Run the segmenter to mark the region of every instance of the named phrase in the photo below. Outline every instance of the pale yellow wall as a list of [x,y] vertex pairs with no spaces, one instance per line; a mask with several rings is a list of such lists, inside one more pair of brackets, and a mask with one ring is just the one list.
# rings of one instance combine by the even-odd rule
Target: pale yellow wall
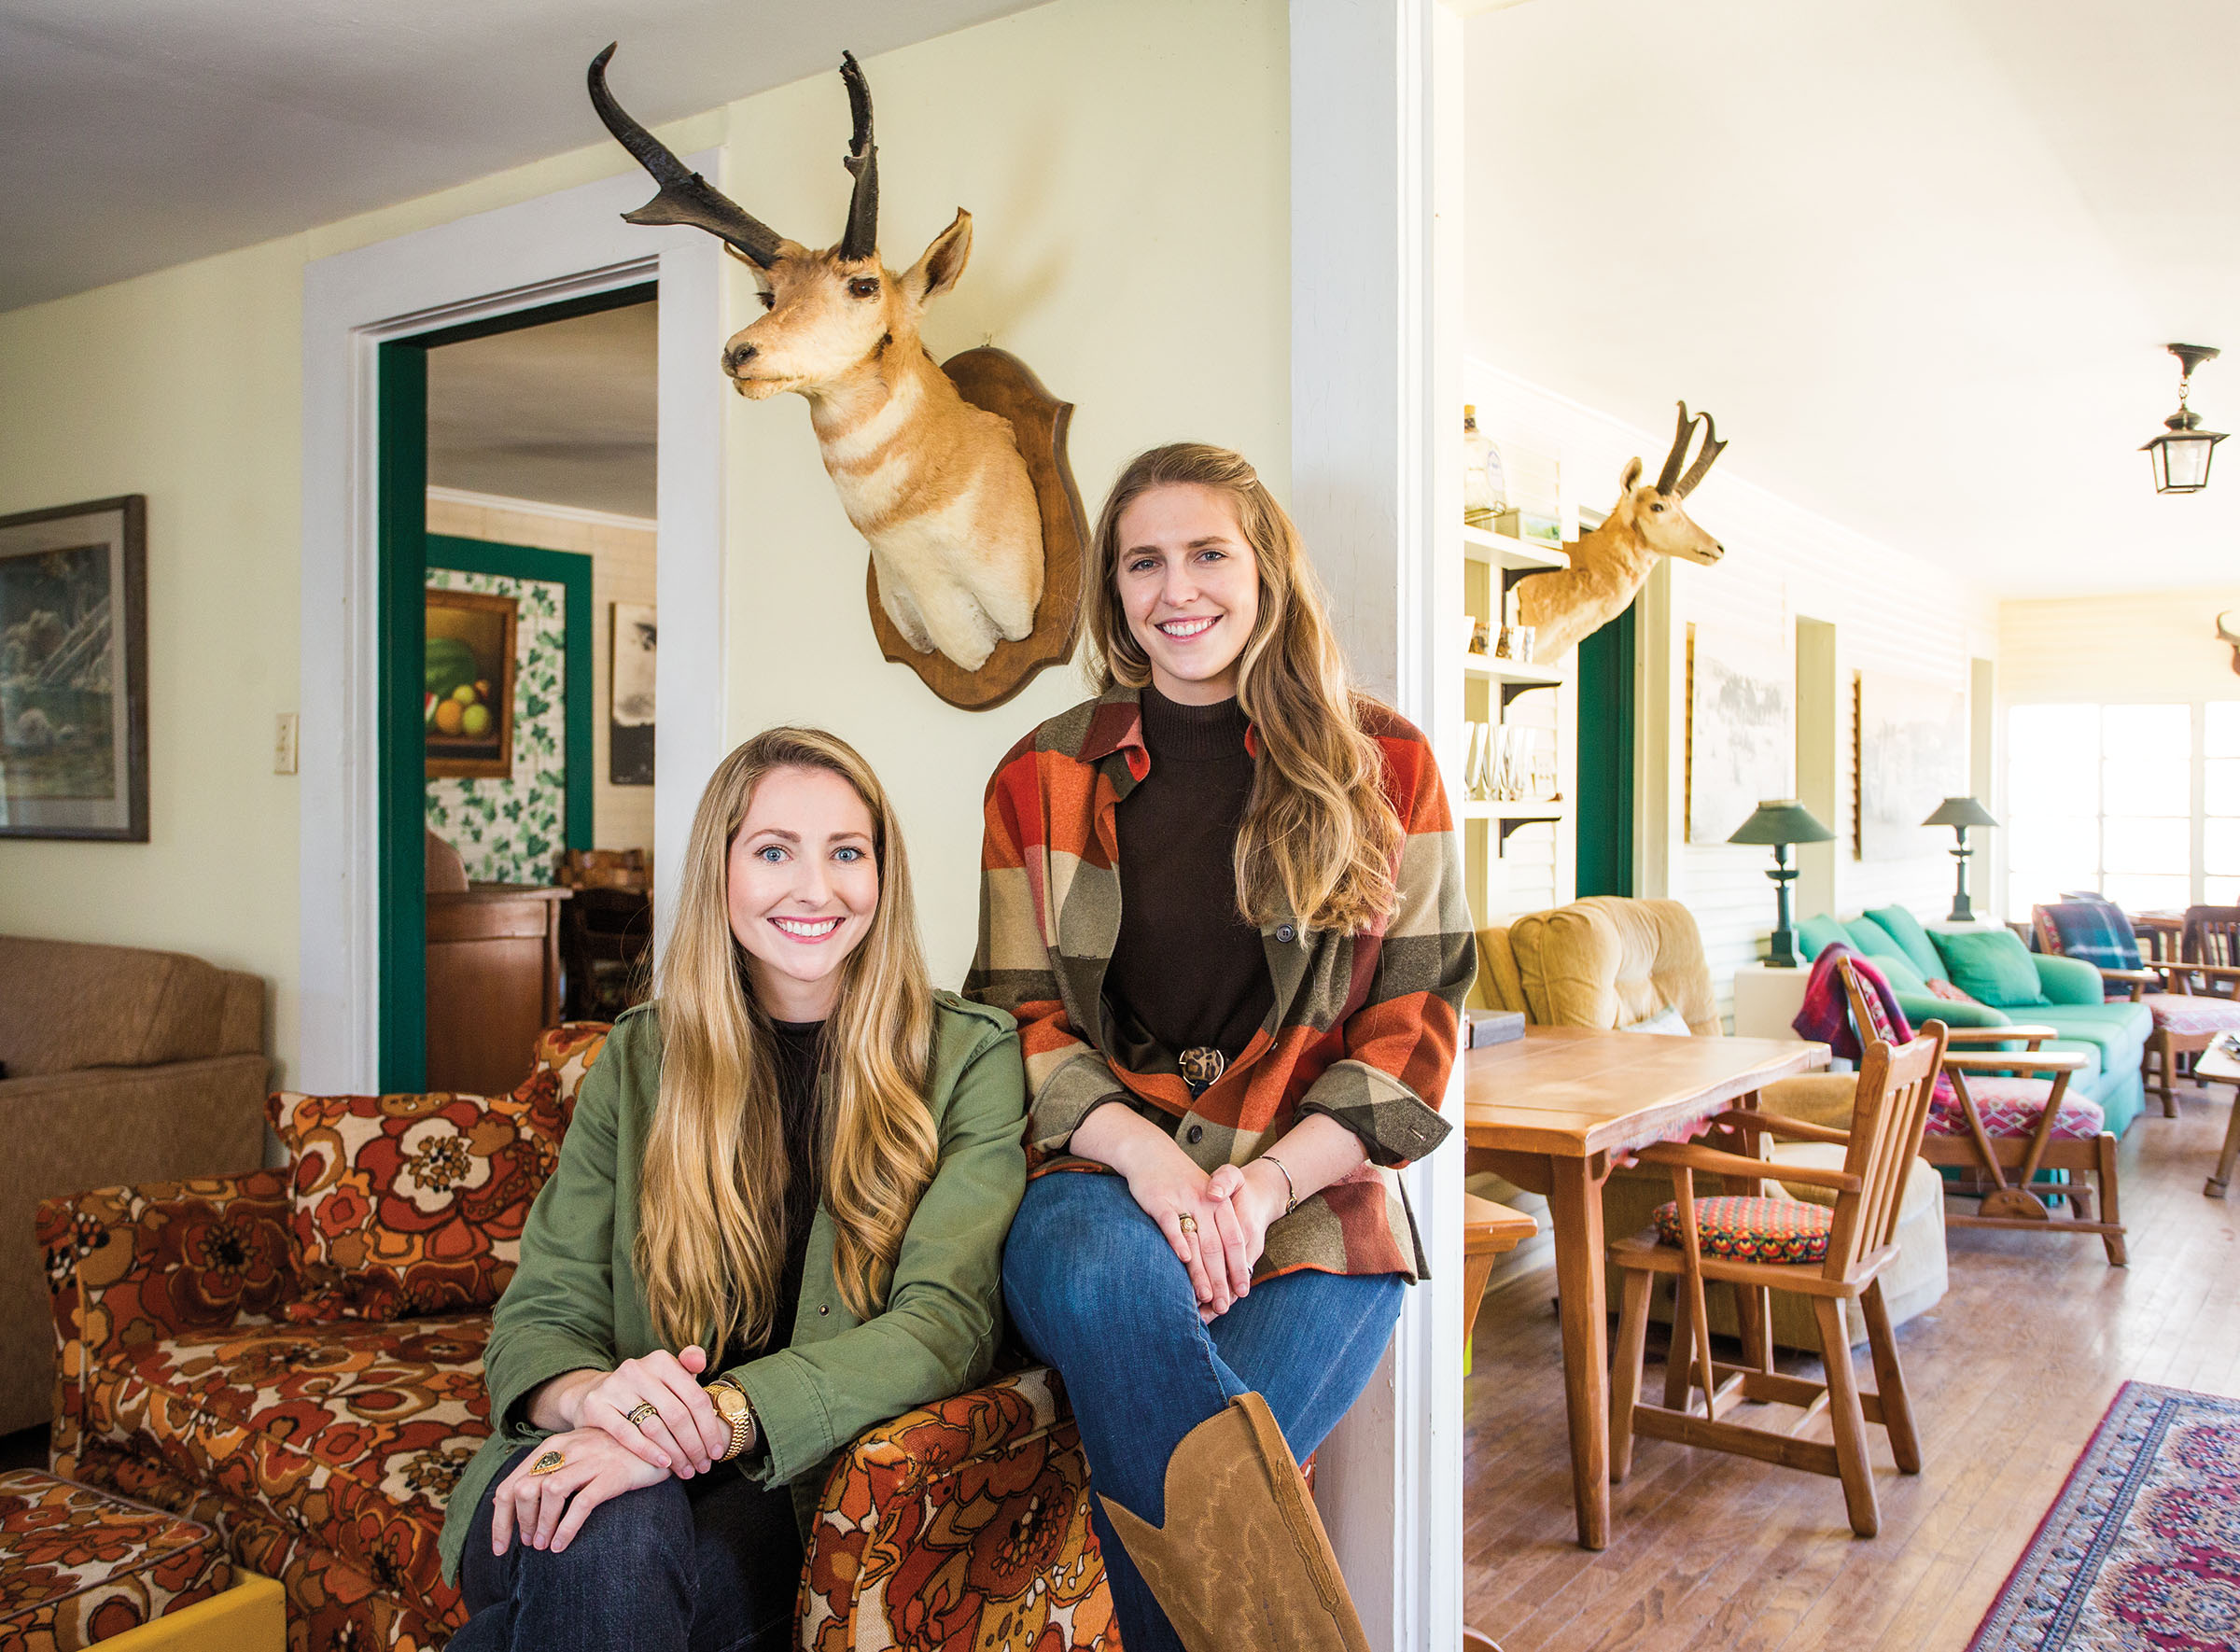
[[[2234,674],[2233,647],[2216,637],[2219,614],[2240,609],[2240,583],[2217,589],[2005,602],[1999,606],[1998,694],[2004,703],[2230,700],[2240,697],[2240,677]],[[2240,631],[2240,612],[2235,612],[2233,628]]]
[[154,946],[183,951],[264,976],[273,988],[267,1025],[276,1052],[295,1049],[298,907],[296,780],[272,774],[274,715],[298,705],[301,258],[293,244],[275,243],[0,315],[0,514],[133,492],[147,496],[149,840],[146,845],[0,840],[0,931]]
[[[147,847],[0,842],[0,931],[175,947],[263,974],[276,991],[273,1047],[285,1065],[297,1047],[298,781],[270,773],[273,717],[298,706],[301,273],[306,261],[630,169],[626,157],[605,142],[305,233],[0,316],[0,513],[138,490],[150,496],[151,841]],[[887,260],[906,265],[959,203],[975,212],[975,250],[960,287],[937,304],[929,340],[943,357],[994,337],[1078,407],[1071,453],[1090,510],[1125,455],[1156,441],[1193,435],[1242,447],[1281,493],[1288,483],[1287,55],[1283,0],[1060,0],[1034,11],[865,62],[877,98]],[[864,549],[842,517],[796,399],[732,411],[729,717],[737,737],[779,718],[822,721],[861,744],[899,795],[910,830],[931,954],[941,980],[956,981],[972,948],[980,785],[998,757],[1032,722],[1080,697],[1071,671],[1049,671],[1009,707],[973,717],[942,706],[905,669],[880,662],[863,605]],[[729,171],[750,210],[804,240],[836,240],[845,210],[847,105],[837,76],[823,75],[660,130],[679,152],[736,144]],[[742,275],[734,313],[752,313]]]
[[[1090,516],[1126,457],[1158,441],[1192,437],[1232,445],[1253,457],[1280,497],[1288,492],[1288,101],[1285,8],[1270,0],[1212,5],[1197,0],[1066,1],[865,63],[878,110],[884,261],[905,267],[961,205],[974,214],[972,259],[958,287],[934,302],[926,330],[937,357],[989,341],[1020,356],[1056,395],[1075,402],[1071,455]],[[866,547],[848,524],[820,464],[802,400],[734,403],[730,450],[730,732],[735,740],[777,721],[819,722],[858,745],[896,795],[907,830],[931,961],[942,984],[959,980],[973,945],[982,785],[1002,753],[1036,722],[1085,696],[1078,672],[1053,667],[999,709],[967,714],[939,702],[906,666],[883,662],[865,611]],[[785,234],[822,244],[842,229],[848,184],[833,142],[846,133],[846,101],[838,77],[824,77],[732,107],[735,171],[744,205]],[[742,273],[733,314],[758,314]]]

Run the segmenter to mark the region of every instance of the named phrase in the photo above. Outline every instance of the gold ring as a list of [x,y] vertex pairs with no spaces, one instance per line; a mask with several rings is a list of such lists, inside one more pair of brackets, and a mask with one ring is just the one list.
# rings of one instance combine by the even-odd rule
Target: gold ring
[[660,1416],[658,1408],[651,1401],[642,1401],[625,1414],[625,1420],[642,1432],[644,1423],[647,1420]]
[[557,1449],[548,1449],[536,1459],[529,1472],[534,1476],[542,1476],[553,1473],[565,1466],[566,1460],[562,1452]]
[[1178,1217],[1178,1226],[1182,1232],[1193,1234],[1197,1231],[1197,1225],[1193,1214],[1183,1213]]

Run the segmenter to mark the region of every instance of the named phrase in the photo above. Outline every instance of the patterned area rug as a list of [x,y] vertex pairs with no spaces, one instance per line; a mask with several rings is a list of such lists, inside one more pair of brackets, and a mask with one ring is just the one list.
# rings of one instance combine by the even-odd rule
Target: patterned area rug
[[2240,1402],[2131,1381],[2119,1394],[1970,1645],[1970,1652],[2232,1652],[2240,1646]]

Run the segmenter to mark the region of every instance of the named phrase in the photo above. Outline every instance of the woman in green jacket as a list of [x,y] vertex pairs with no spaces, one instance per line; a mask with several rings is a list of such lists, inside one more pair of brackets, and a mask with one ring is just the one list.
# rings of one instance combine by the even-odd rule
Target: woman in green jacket
[[517,1273],[497,1307],[485,1363],[494,1434],[468,1467],[447,1510],[442,1557],[472,1616],[454,1648],[686,1648],[705,1652],[791,1645],[805,1523],[832,1456],[865,1428],[982,1379],[1000,1335],[1001,1242],[1024,1186],[1022,1067],[1011,1017],[932,989],[923,965],[901,831],[878,780],[852,748],[820,731],[780,727],[744,743],[719,768],[697,808],[656,999],[620,1020],[583,1084],[556,1172],[531,1210]]

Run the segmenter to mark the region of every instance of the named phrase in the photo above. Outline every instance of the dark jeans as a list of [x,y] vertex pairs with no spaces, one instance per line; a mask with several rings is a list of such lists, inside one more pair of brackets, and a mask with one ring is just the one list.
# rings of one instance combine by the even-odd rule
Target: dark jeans
[[772,1652],[791,1645],[803,1554],[791,1498],[784,1489],[766,1490],[721,1463],[709,1474],[637,1490],[597,1506],[562,1553],[528,1548],[517,1536],[502,1557],[491,1554],[491,1523],[498,1477],[485,1493],[468,1537],[460,1565],[459,1588],[472,1618],[449,1643],[455,1652]]
[[1126,1652],[1181,1652],[1180,1641],[1104,1516],[1099,1496],[1108,1496],[1154,1525],[1163,1525],[1165,1468],[1182,1438],[1243,1392],[1262,1394],[1295,1456],[1302,1461],[1317,1448],[1373,1376],[1397,1319],[1404,1286],[1397,1275],[1347,1277],[1307,1270],[1263,1281],[1211,1325],[1201,1324],[1186,1270],[1118,1176],[1069,1171],[1046,1174],[1030,1182],[1007,1239],[1003,1273],[1006,1308],[1025,1341],[1063,1379],[1092,1474],[1091,1509]]

